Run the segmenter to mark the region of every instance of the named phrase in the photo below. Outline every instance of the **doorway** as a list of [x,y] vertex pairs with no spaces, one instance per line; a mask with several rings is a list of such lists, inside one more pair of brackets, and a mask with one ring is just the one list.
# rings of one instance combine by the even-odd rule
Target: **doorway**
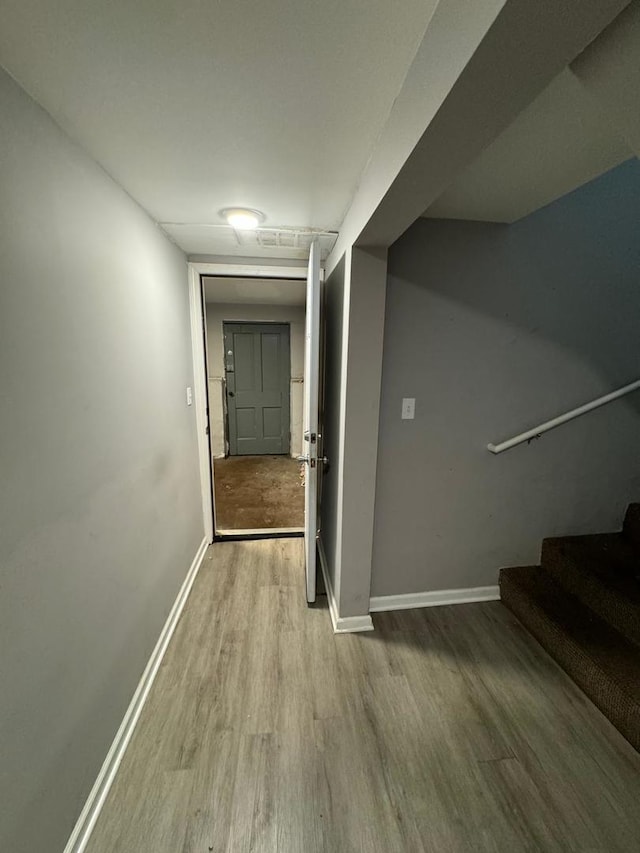
[[304,529],[304,469],[297,457],[303,453],[302,418],[306,284],[300,279],[262,279],[254,277],[203,276],[204,318],[215,529],[217,537],[288,534],[301,535]]

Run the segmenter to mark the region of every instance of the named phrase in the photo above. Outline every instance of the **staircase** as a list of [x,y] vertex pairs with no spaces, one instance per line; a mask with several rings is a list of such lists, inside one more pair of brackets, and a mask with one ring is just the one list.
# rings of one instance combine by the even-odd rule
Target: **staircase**
[[628,507],[622,533],[550,538],[543,541],[540,566],[504,568],[500,573],[501,600],[639,752],[640,750],[640,503]]

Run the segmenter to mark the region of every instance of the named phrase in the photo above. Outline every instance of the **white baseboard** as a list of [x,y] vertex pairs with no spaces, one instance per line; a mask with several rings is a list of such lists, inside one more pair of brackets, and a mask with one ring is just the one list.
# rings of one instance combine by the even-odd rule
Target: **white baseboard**
[[353,633],[358,632],[373,631],[374,627],[371,616],[368,613],[367,615],[347,617],[337,617],[334,623],[334,633],[340,634],[343,633]]
[[369,614],[361,616],[347,617],[339,617],[338,610],[329,573],[326,555],[321,538],[318,541],[318,551],[329,607],[334,633],[350,633],[374,630],[373,622]]
[[375,612],[430,607],[435,606],[493,601],[500,599],[499,587],[495,585],[482,587],[434,591],[396,595],[372,597],[370,601],[370,611]]
[[98,818],[136,725],[169,643],[201,565],[209,543],[205,537],[200,545],[145,669],[121,724],[65,848],[63,853],[83,853]]

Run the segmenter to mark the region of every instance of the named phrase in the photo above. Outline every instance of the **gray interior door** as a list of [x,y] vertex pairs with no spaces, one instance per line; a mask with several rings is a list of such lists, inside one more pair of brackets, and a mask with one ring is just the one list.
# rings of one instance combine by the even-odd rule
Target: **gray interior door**
[[290,443],[290,355],[289,326],[285,324],[224,323],[224,334],[227,405],[230,455],[288,454]]

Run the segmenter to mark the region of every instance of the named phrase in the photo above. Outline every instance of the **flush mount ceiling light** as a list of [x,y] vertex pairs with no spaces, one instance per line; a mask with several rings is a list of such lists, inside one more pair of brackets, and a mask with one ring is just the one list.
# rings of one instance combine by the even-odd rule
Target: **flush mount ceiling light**
[[255,230],[265,218],[264,214],[258,210],[246,208],[235,207],[233,208],[226,208],[221,211],[221,215],[225,218],[230,226],[237,230]]

